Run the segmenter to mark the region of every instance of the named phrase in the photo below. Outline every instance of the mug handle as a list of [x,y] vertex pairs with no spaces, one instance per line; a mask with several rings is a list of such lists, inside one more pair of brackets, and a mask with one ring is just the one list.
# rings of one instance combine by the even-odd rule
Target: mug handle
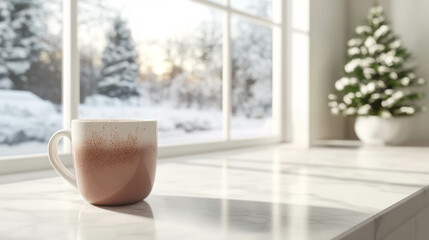
[[52,166],[58,174],[62,176],[65,180],[73,186],[77,188],[77,185],[75,176],[71,173],[67,169],[60,160],[58,154],[57,150],[58,144],[60,140],[62,137],[66,137],[70,139],[71,142],[71,130],[67,129],[63,129],[56,132],[51,138],[48,144],[48,155],[50,162]]

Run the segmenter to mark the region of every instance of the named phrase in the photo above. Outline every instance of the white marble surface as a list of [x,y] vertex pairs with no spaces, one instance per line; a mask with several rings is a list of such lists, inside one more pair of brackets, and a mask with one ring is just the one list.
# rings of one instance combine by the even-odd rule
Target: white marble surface
[[381,147],[365,148],[322,148],[300,149],[285,145],[278,145],[195,156],[159,160],[156,182],[152,193],[146,201],[131,205],[118,207],[97,207],[86,203],[74,188],[58,177],[51,177],[42,179],[0,184],[0,239],[299,239],[331,239],[421,189],[429,183],[429,148],[385,148]]

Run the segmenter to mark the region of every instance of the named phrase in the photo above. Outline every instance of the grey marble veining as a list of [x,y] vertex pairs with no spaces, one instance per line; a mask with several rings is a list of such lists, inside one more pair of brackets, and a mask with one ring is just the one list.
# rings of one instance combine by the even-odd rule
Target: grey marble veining
[[4,184],[0,184],[0,235],[2,239],[211,239],[331,239],[421,189],[429,183],[429,148],[398,148],[320,148],[302,149],[284,145],[239,150],[194,156],[159,160],[156,180],[153,192],[145,201],[132,205],[116,207],[102,207],[90,205],[83,200],[75,189],[58,177]]

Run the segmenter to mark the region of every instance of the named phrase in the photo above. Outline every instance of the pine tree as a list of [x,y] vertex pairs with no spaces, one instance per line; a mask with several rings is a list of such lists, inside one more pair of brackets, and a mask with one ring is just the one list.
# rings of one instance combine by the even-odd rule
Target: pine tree
[[411,90],[409,87],[421,85],[425,83],[424,78],[418,78],[411,67],[407,63],[410,57],[410,53],[403,47],[401,42],[389,26],[384,16],[382,7],[377,4],[374,7],[370,8],[366,24],[356,28],[356,36],[348,41],[348,48],[345,67],[344,68],[344,77],[336,81],[335,86],[336,92],[333,94],[329,94],[329,106],[333,114],[348,116],[352,115],[365,116],[371,115],[385,117],[412,115],[424,109],[416,104],[416,100],[421,99],[424,94]]
[[14,34],[13,30],[11,26],[11,19],[10,14],[12,5],[7,1],[2,1],[0,4],[0,89],[10,89],[14,86],[9,76],[9,71],[6,64],[12,46]]
[[114,21],[112,30],[108,35],[108,43],[103,52],[102,57],[102,64],[99,83],[98,81],[98,92],[106,96],[124,99],[139,95],[137,90],[139,73],[138,75],[137,53],[135,49],[135,45],[132,39],[130,30],[127,26],[126,22],[118,17]]
[[50,49],[48,45],[44,39],[47,34],[43,11],[41,3],[36,0],[6,0],[2,2],[8,5],[9,14],[4,23],[10,23],[12,38],[12,42],[5,54],[2,58],[8,70],[9,77],[13,84],[15,89],[24,89],[27,81],[27,77],[26,74],[33,64],[39,61],[39,55],[42,51]]

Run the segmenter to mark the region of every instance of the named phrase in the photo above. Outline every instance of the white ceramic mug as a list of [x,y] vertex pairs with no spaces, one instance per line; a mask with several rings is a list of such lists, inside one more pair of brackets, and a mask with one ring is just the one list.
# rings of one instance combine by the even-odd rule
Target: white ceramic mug
[[[152,189],[156,171],[157,149],[157,122],[150,120],[72,120],[72,129],[66,129],[56,132],[49,141],[48,150],[49,159],[54,169],[70,184],[78,188],[84,198],[92,204],[107,205],[116,205],[127,204],[139,201],[147,197]],[[57,153],[57,144],[62,137],[68,137],[72,143],[72,152],[75,175],[69,172],[61,162]]]

